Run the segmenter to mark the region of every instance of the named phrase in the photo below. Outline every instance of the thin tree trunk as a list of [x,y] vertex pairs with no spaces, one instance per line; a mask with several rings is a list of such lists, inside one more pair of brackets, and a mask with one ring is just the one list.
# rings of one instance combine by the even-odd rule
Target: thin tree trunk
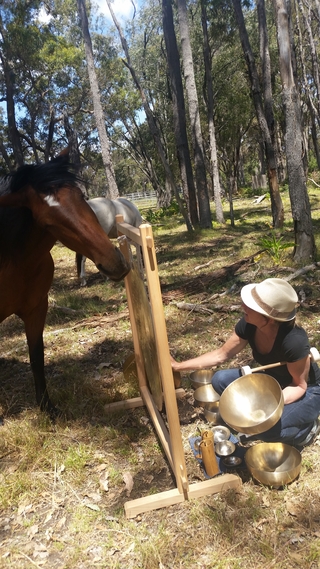
[[111,0],[106,0],[108,5],[109,10],[114,23],[117,29],[126,58],[124,63],[130,72],[135,85],[140,94],[147,120],[149,128],[155,142],[159,156],[164,167],[166,177],[170,184],[172,192],[175,196],[179,206],[179,208],[183,216],[188,230],[192,232],[192,227],[187,212],[179,195],[178,189],[175,183],[173,175],[168,162],[166,158],[164,149],[161,141],[161,137],[152,112],[134,69],[131,64],[131,61],[128,46],[126,41],[111,5]]
[[117,185],[111,157],[110,146],[106,130],[103,110],[101,102],[100,93],[94,62],[91,38],[90,36],[86,9],[85,0],[77,0],[79,14],[85,47],[87,66],[91,91],[95,118],[101,147],[102,160],[105,168],[107,183],[107,190],[106,194],[110,199],[114,199],[118,197],[119,193]]
[[315,108],[312,97],[310,87],[310,83],[307,78],[307,75],[305,63],[305,57],[302,38],[300,23],[297,10],[296,15],[296,27],[298,35],[298,46],[300,57],[300,61],[302,73],[302,77],[303,87],[305,92],[306,102],[307,106],[308,106],[311,124],[311,133],[313,144],[315,154],[318,168],[320,169],[320,156],[316,123],[317,121],[319,126],[319,120],[320,118],[316,108]]
[[206,81],[207,107],[209,132],[212,175],[213,190],[215,206],[216,218],[217,222],[221,223],[225,223],[222,205],[218,161],[216,140],[214,120],[214,103],[212,79],[212,75],[211,71],[212,67],[212,61],[209,43],[207,23],[207,16],[205,0],[201,0],[201,16],[204,41],[204,57]]
[[289,186],[292,214],[294,222],[295,242],[294,261],[305,262],[315,258],[316,251],[312,225],[309,197],[307,191],[305,174],[303,164],[303,151],[302,130],[300,108],[300,102],[294,79],[291,58],[291,50],[288,13],[286,4],[286,0],[273,0],[277,21],[277,34],[279,53],[279,63],[282,86],[282,91],[286,122],[286,129],[285,140]]
[[166,49],[167,61],[172,95],[173,115],[174,128],[178,159],[180,168],[183,192],[187,202],[189,215],[193,226],[195,227],[199,225],[199,221],[195,187],[193,175],[187,135],[184,96],[180,66],[179,55],[174,27],[172,5],[171,0],[162,0],[163,27]]
[[252,50],[250,44],[246,28],[240,0],[233,0],[233,4],[238,24],[241,42],[248,69],[252,93],[252,96],[258,122],[265,149],[268,172],[268,177],[271,201],[273,220],[273,226],[276,228],[282,227],[284,219],[284,211],[279,189],[277,174],[277,169],[276,158],[270,134],[263,107],[258,74]]
[[201,228],[212,228],[210,205],[206,177],[204,150],[200,119],[199,105],[196,87],[194,70],[192,53],[189,32],[188,18],[186,4],[186,0],[177,0],[179,27],[181,43],[182,63],[186,87],[190,119],[191,133],[193,145],[196,182],[200,222]]
[[[8,128],[8,135],[12,145],[14,159],[16,167],[23,165],[24,161],[23,151],[20,136],[16,124],[14,94],[14,81],[15,75],[12,71],[8,59],[0,49],[0,57],[2,65],[6,92],[6,104]],[[3,39],[5,38],[5,31],[3,27],[2,20],[0,14],[0,32]]]
[[320,78],[318,61],[316,49],[311,24],[310,22],[311,18],[311,9],[309,5],[308,10],[308,15],[305,10],[304,5],[301,0],[297,0],[299,8],[303,18],[304,26],[307,31],[308,37],[308,47],[310,51],[312,65],[313,79],[313,88],[315,88],[315,96],[317,105],[317,110],[318,122],[320,119]]

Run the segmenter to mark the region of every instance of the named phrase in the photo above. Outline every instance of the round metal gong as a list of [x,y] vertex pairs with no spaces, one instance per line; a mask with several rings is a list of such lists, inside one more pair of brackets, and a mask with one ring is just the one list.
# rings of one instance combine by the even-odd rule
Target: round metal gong
[[157,408],[161,411],[163,403],[162,385],[159,367],[158,356],[154,331],[154,327],[152,317],[150,305],[146,289],[136,264],[134,264],[130,272],[133,313],[135,321],[148,384]]

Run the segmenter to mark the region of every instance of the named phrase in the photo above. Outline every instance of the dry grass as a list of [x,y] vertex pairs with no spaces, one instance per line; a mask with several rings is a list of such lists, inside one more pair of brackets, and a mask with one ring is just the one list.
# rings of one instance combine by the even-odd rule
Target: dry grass
[[[124,517],[124,503],[128,500],[176,487],[169,467],[145,408],[108,415],[104,409],[105,403],[139,395],[136,379],[124,379],[123,364],[133,351],[124,285],[104,282],[88,261],[88,287],[79,288],[75,273],[73,253],[58,245],[53,250],[56,269],[45,333],[46,374],[51,395],[64,415],[53,424],[37,410],[22,323],[14,315],[0,325],[2,345],[0,402],[4,416],[0,445],[0,567],[78,569],[91,567],[117,569],[270,569],[315,569],[320,567],[319,441],[304,450],[300,478],[283,490],[272,490],[255,484],[245,470],[239,472],[244,484],[240,490],[222,493],[141,515],[130,521]],[[235,201],[236,225],[188,235],[178,218],[168,220],[154,229],[160,280],[165,289],[164,306],[170,346],[176,357],[184,358],[220,345],[229,334],[240,314],[239,289],[244,283],[270,276],[283,276],[292,265],[288,251],[284,252],[281,266],[275,266],[266,255],[244,267],[227,280],[214,282],[206,289],[200,284],[199,274],[208,275],[258,251],[256,241],[269,230],[270,219],[267,202],[252,206],[252,199]],[[319,348],[320,322],[319,312],[320,274],[316,270],[292,282],[308,294],[300,309],[299,320],[308,331],[312,345]],[[191,391],[186,377],[187,402],[180,408],[189,482],[204,479],[190,449],[188,439],[205,423],[200,413],[193,412]],[[193,277],[195,287],[179,301],[201,304],[213,310],[209,315],[177,309],[175,294]],[[315,232],[319,224],[316,190],[312,190]],[[292,229],[289,221],[284,234],[286,240],[292,241]],[[250,363],[247,352],[232,363]],[[201,269],[194,268],[213,259],[213,263]]]

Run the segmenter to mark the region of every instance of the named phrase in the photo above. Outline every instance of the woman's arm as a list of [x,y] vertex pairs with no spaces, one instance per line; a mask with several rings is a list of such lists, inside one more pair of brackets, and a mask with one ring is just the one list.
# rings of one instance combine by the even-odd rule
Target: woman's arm
[[287,368],[292,377],[292,384],[291,384],[283,389],[284,403],[289,404],[300,399],[304,394],[307,388],[307,380],[309,375],[310,365],[310,356],[308,355],[303,359],[293,363],[287,363]]
[[230,338],[219,348],[196,357],[180,362],[175,361],[171,356],[172,367],[174,371],[184,371],[195,370],[220,365],[232,358],[238,353],[247,345],[248,341],[241,338],[234,332]]

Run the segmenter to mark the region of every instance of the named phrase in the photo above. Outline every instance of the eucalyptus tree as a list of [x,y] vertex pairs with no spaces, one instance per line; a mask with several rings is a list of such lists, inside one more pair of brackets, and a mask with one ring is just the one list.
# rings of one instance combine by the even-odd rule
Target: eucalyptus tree
[[95,118],[100,142],[102,158],[105,167],[107,184],[106,192],[106,196],[112,199],[116,199],[119,195],[110,149],[110,145],[106,130],[104,114],[100,95],[100,91],[96,73],[91,39],[86,8],[85,0],[77,0],[79,14],[85,47],[88,72],[91,90]]
[[244,56],[247,64],[252,96],[253,101],[260,130],[265,149],[268,172],[268,177],[271,201],[272,207],[273,225],[276,228],[282,227],[284,219],[284,211],[279,189],[277,170],[276,156],[267,120],[265,115],[258,72],[253,52],[251,46],[246,26],[241,4],[241,0],[232,0],[239,28],[239,32]]
[[208,228],[212,227],[209,199],[206,175],[205,159],[198,98],[190,37],[186,0],[177,0],[177,5],[181,50],[182,66],[184,75],[189,111],[191,137],[193,146],[196,184],[198,201],[200,228]]
[[135,68],[132,63],[128,43],[119,22],[116,17],[110,0],[106,0],[111,15],[118,32],[125,57],[124,62],[130,73],[135,86],[140,95],[143,107],[147,120],[148,125],[153,138],[162,164],[165,171],[166,181],[171,191],[175,196],[184,219],[188,230],[192,230],[192,226],[187,212],[181,199],[179,193],[172,170],[168,161],[162,139],[161,132],[159,128],[145,90]]
[[[82,58],[73,41],[70,45],[66,39],[57,33],[51,22],[45,22],[39,18],[41,2],[20,0],[16,2],[3,2],[0,7],[1,23],[1,34],[0,49],[2,65],[0,76],[1,99],[6,102],[8,126],[4,134],[5,143],[1,150],[3,155],[5,151],[11,167],[28,160],[37,161],[43,159],[47,160],[53,152],[54,140],[57,140],[56,126],[62,119],[62,113],[66,100],[66,93],[72,90],[71,84]],[[6,75],[9,66],[11,72]],[[80,84],[78,79],[75,83]]]
[[320,153],[318,137],[318,132],[320,124],[320,86],[318,56],[316,46],[319,33],[319,23],[316,22],[318,12],[312,3],[303,3],[299,0],[296,11],[296,18],[297,48],[301,71],[300,75],[301,95],[305,100],[309,113],[309,120],[306,121],[310,123],[311,135],[313,146],[318,168],[320,168]]
[[303,146],[302,125],[299,94],[294,80],[290,36],[290,26],[286,0],[273,0],[277,23],[277,33],[279,52],[279,64],[282,86],[283,105],[285,110],[286,128],[285,140],[289,186],[292,213],[294,224],[295,241],[294,260],[299,261],[307,261],[314,258],[316,251],[311,216],[309,197],[307,192],[306,179],[303,162]]
[[255,112],[250,95],[250,92],[246,75],[244,62],[237,40],[226,45],[216,52],[213,61],[213,83],[215,94],[215,118],[217,145],[219,153],[220,175],[222,186],[229,200],[231,225],[234,225],[235,221],[233,211],[233,197],[237,193],[240,174],[241,153],[244,154],[244,148],[249,148],[248,153],[251,159],[253,154],[250,135],[250,130],[254,121]]
[[218,158],[214,118],[214,99],[212,75],[212,54],[210,46],[208,30],[208,18],[207,13],[206,0],[201,0],[201,18],[203,34],[203,48],[205,72],[206,92],[209,136],[210,144],[210,153],[212,173],[213,189],[215,206],[216,218],[219,223],[224,223],[224,217],[222,205],[220,181],[219,173]]
[[172,4],[171,0],[162,0],[163,30],[166,47],[166,54],[171,91],[173,114],[173,120],[177,152],[181,176],[183,192],[191,221],[194,227],[199,225],[198,209],[196,197],[196,193],[188,142],[185,105],[179,54],[174,26]]

